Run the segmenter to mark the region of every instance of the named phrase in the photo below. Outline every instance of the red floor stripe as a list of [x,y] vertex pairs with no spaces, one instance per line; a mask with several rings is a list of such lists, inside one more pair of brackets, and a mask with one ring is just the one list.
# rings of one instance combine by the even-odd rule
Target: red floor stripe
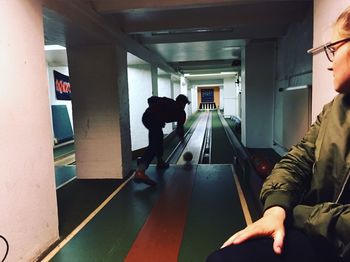
[[190,172],[182,170],[181,167],[176,169],[157,202],[143,227],[140,231],[127,256],[125,261],[130,262],[140,262],[144,261],[161,262],[168,261],[166,262],[177,261],[179,250],[181,246],[182,238],[187,216],[188,209],[194,180],[195,168]]

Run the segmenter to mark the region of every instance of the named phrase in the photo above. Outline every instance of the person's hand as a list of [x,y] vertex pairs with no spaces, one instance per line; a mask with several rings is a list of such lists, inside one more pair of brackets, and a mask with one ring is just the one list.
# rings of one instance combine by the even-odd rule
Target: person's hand
[[283,243],[285,235],[284,221],[286,217],[286,211],[280,207],[276,206],[270,208],[265,211],[263,217],[258,220],[252,224],[249,225],[244,229],[238,232],[233,235],[225,242],[221,248],[225,247],[232,244],[239,244],[249,239],[261,237],[270,237],[274,239],[273,245],[273,249],[276,254],[282,254]]

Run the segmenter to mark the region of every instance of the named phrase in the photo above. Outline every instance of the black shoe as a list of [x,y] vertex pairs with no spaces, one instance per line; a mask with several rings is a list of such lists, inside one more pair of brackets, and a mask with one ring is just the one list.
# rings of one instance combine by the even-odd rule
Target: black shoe
[[155,186],[157,183],[151,179],[147,176],[147,174],[146,176],[144,171],[136,171],[134,176],[133,181],[136,183],[143,183],[151,186]]
[[159,162],[156,167],[158,170],[162,170],[163,168],[163,170],[169,168],[169,163],[165,162]]

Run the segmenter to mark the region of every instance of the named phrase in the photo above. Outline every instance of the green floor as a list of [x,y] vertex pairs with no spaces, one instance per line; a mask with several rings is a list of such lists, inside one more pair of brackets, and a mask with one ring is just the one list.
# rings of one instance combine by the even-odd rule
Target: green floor
[[71,232],[92,212],[120,185],[124,181],[115,179],[102,179],[82,180],[76,179],[63,187],[57,190],[58,213],[59,217],[59,231],[61,240]]
[[[173,166],[166,171],[162,177],[156,175],[154,166],[150,166],[150,171],[152,178],[156,179],[158,183],[157,187],[148,187],[134,183],[130,181],[93,220],[88,223],[51,261],[123,261],[139,231],[145,222],[160,194],[172,177],[182,172],[182,166]],[[224,240],[234,232],[244,227],[245,222],[232,174],[232,167],[228,165],[199,165],[196,171],[195,181],[192,192],[192,196],[178,261],[204,261],[206,256],[214,250],[220,247]],[[85,191],[90,186],[86,185],[80,191]],[[102,193],[103,185],[98,192]],[[108,188],[112,187],[113,180]],[[92,187],[96,188],[96,184]]]
[[[220,169],[224,170],[223,173],[228,173],[230,165],[221,164],[234,164],[233,151],[216,112],[212,116],[212,165],[199,165],[191,203],[191,209],[189,213],[179,257],[179,261],[203,261],[208,252],[220,246],[230,234],[244,226],[244,222],[239,205],[232,176],[220,175]],[[160,182],[156,189],[130,183],[111,202],[111,206],[107,207],[85,228],[65,247],[65,251],[57,254],[53,261],[123,261],[137,234],[151,210],[162,189],[167,182],[169,175],[157,178]],[[78,225],[124,181],[121,180],[76,180],[57,190],[60,230],[60,235],[62,239],[66,236]],[[238,169],[234,167],[241,182],[241,186],[246,196],[253,220],[257,219],[260,214],[253,204],[254,200],[250,190],[249,177]],[[64,167],[56,167],[56,184],[73,177],[75,173],[75,166],[68,166]],[[168,141],[165,150],[165,158],[169,155],[178,142],[178,138],[174,136],[172,140]],[[185,130],[188,130],[198,116],[198,112],[186,122]],[[82,258],[76,258],[77,249],[79,254],[84,254]],[[153,166],[147,171],[152,173]],[[201,237],[204,233],[210,237]],[[133,168],[136,164],[134,159]],[[64,175],[57,176],[59,173]],[[100,260],[103,255],[104,259]]]

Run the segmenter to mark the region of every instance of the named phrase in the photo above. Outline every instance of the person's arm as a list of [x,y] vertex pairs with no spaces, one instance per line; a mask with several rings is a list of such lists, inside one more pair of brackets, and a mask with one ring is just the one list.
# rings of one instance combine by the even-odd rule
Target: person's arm
[[179,139],[183,141],[184,137],[184,124],[186,120],[186,114],[183,110],[182,112],[180,112],[177,122],[176,133],[179,138]]
[[252,238],[261,237],[272,237],[274,240],[273,249],[276,254],[281,254],[283,248],[283,244],[285,233],[284,222],[288,213],[292,208],[294,203],[301,198],[309,179],[314,161],[315,143],[323,117],[327,110],[327,106],[325,106],[321,114],[318,116],[316,121],[298,145],[293,147],[289,153],[276,165],[271,174],[264,183],[261,193],[261,199],[264,204],[264,213],[262,218],[233,235],[226,241],[222,247],[225,247],[231,244],[238,244]]
[[293,225],[297,228],[301,229],[309,235],[315,237],[320,237],[325,239],[334,246],[336,252],[343,256],[350,256],[350,204],[342,205],[328,202],[313,206],[297,205],[293,210]]
[[264,210],[265,210],[273,206],[281,206],[288,212],[301,201],[304,194],[309,188],[309,184],[311,180],[313,173],[312,169],[315,161],[315,152],[317,136],[318,136],[322,120],[329,110],[331,103],[325,106],[321,114],[319,114],[314,124],[310,128],[299,144],[292,147],[286,156],[283,157],[280,162],[277,163],[272,171],[270,176],[268,176],[263,185],[260,195],[261,200],[264,204]]

